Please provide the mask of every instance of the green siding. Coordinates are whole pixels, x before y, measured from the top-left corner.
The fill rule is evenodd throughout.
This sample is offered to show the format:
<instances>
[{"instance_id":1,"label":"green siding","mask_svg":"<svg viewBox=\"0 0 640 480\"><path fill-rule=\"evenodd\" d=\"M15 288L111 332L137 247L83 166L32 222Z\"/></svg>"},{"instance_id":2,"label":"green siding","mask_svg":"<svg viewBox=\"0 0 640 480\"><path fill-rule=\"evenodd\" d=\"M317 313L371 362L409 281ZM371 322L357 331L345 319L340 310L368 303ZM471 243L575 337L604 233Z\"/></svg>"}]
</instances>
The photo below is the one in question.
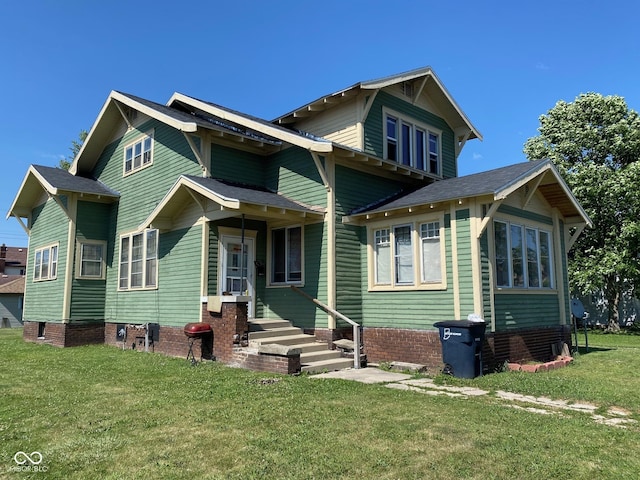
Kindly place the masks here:
<instances>
[{"instance_id":1,"label":"green siding","mask_svg":"<svg viewBox=\"0 0 640 480\"><path fill-rule=\"evenodd\" d=\"M453 131L443 119L435 115L397 97L381 91L376 97L364 125L364 148L365 152L379 157L383 156L384 146L383 107L387 107L410 118L442 131L443 178L449 178L457 176L457 167L455 155L455 137Z\"/></svg>"},{"instance_id":2,"label":"green siding","mask_svg":"<svg viewBox=\"0 0 640 480\"><path fill-rule=\"evenodd\" d=\"M298 327L327 327L327 314L318 308L311 302L287 287L265 288L264 296L261 300L264 305L265 316L289 319ZM326 232L323 224L313 224L304 226L304 285L301 289L311 296L327 304L327 292L326 277L327 273L326 242Z\"/></svg>"},{"instance_id":3,"label":"green siding","mask_svg":"<svg viewBox=\"0 0 640 480\"><path fill-rule=\"evenodd\" d=\"M107 320L128 323L144 323L149 322L172 326L180 326L190 322L198 322L200 317L200 264L201 226L159 234L158 289L152 290L110 292L110 298L107 304ZM114 283L108 290L115 290L117 285Z\"/></svg>"},{"instance_id":4,"label":"green siding","mask_svg":"<svg viewBox=\"0 0 640 480\"><path fill-rule=\"evenodd\" d=\"M71 310L70 315L72 320L80 320L105 319L106 279L98 280L77 279L75 269L76 265L74 260L74 278L72 282ZM99 240L106 241L110 239L110 229L111 205L78 201L76 232L77 240ZM110 265L112 261L108 255L109 247L105 253L105 262ZM74 256L76 252L74 248Z\"/></svg>"},{"instance_id":5,"label":"green siding","mask_svg":"<svg viewBox=\"0 0 640 480\"><path fill-rule=\"evenodd\" d=\"M452 283L452 269L451 228L450 215L446 214L445 219L446 265L447 289L434 291L394 291L390 292L368 291L367 278L365 273L362 278L363 304L363 327L383 327L417 329L428 329L433 328L433 323L443 320L454 320L454 301ZM367 256L364 247L361 259L363 272L367 272Z\"/></svg>"},{"instance_id":6,"label":"green siding","mask_svg":"<svg viewBox=\"0 0 640 480\"><path fill-rule=\"evenodd\" d=\"M159 238L158 290L118 291L118 267L120 235L135 231L162 199L181 174L201 175L201 169L182 133L171 127L155 121L149 121L138 128L128 132L121 138L106 147L97 163L94 174L98 179L121 194L120 202L111 209L110 224L112 240L108 247L108 257L106 285L105 316L108 321L138 323L162 321L169 325L179 325L199 319L200 300L199 291L201 247L199 241L200 228L195 228L195 241L190 234L174 245L172 238L174 232L161 234ZM123 150L124 146L154 128L154 143L153 162L150 166L123 177ZM171 262L179 256L184 263L184 271L195 272L196 289L192 289L191 277L183 286L178 285L174 276L176 269ZM182 241L194 241L189 249L183 250ZM169 307L161 309L161 300ZM173 248L180 253L175 255ZM176 309L175 303L182 307Z\"/></svg>"},{"instance_id":7,"label":"green siding","mask_svg":"<svg viewBox=\"0 0 640 480\"><path fill-rule=\"evenodd\" d=\"M556 295L544 294L537 295L533 294L499 294L495 294L496 321L496 331L554 326L559 325L559 309L558 298Z\"/></svg>"},{"instance_id":8,"label":"green siding","mask_svg":"<svg viewBox=\"0 0 640 480\"><path fill-rule=\"evenodd\" d=\"M456 210L456 220L458 279L460 302L460 310L461 318L466 319L470 313L481 313L479 312L474 312L473 283L473 278L471 244L470 213L468 209Z\"/></svg>"},{"instance_id":9,"label":"green siding","mask_svg":"<svg viewBox=\"0 0 640 480\"><path fill-rule=\"evenodd\" d=\"M490 260L488 238L487 230L485 229L480 239L481 273L482 297L483 310L482 317L488 322L490 321L492 313L491 304L491 293Z\"/></svg>"},{"instance_id":10,"label":"green siding","mask_svg":"<svg viewBox=\"0 0 640 480\"><path fill-rule=\"evenodd\" d=\"M270 156L265 173L266 177L266 187L291 199L310 205L326 207L326 190L310 153L297 147L292 147Z\"/></svg>"},{"instance_id":11,"label":"green siding","mask_svg":"<svg viewBox=\"0 0 640 480\"><path fill-rule=\"evenodd\" d=\"M268 160L263 156L253 154L214 144L212 144L211 153L211 176L214 178L260 186L264 186L265 166Z\"/></svg>"},{"instance_id":12,"label":"green siding","mask_svg":"<svg viewBox=\"0 0 640 480\"><path fill-rule=\"evenodd\" d=\"M336 225L336 300L337 310L358 323L362 320L362 283L364 277L366 286L367 268L361 269L362 260L361 256L366 254L366 228L342 224L341 215L348 215L353 209L366 206L384 199L401 191L404 185L398 182L384 178L355 171L339 165L336 168L336 212L337 216ZM356 188L360 186L366 186L366 188Z\"/></svg>"},{"instance_id":13,"label":"green siding","mask_svg":"<svg viewBox=\"0 0 640 480\"><path fill-rule=\"evenodd\" d=\"M46 203L35 208L32 214L31 228L25 284L25 300L24 319L30 321L63 321L63 301L65 277L65 265L68 251L67 244L69 222L61 208L52 200L48 200ZM43 247L57 242L59 243L58 255L57 278L52 280L33 282L35 251Z\"/></svg>"},{"instance_id":14,"label":"green siding","mask_svg":"<svg viewBox=\"0 0 640 480\"><path fill-rule=\"evenodd\" d=\"M545 224L552 226L554 221L550 217L521 209L507 205L500 205L497 212L501 213L519 217L525 220L533 221Z\"/></svg>"}]
</instances>

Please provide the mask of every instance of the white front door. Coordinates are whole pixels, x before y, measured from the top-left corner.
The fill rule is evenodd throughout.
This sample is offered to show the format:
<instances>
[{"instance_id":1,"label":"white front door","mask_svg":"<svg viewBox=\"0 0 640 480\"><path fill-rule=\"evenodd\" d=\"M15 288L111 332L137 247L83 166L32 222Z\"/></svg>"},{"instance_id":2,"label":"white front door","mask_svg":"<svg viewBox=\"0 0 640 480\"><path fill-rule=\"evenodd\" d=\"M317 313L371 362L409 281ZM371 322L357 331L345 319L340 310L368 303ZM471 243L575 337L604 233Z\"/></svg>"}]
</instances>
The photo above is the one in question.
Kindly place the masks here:
<instances>
[{"instance_id":1,"label":"white front door","mask_svg":"<svg viewBox=\"0 0 640 480\"><path fill-rule=\"evenodd\" d=\"M241 237L228 235L221 236L220 267L221 276L218 291L218 295L246 295L252 298L248 305L248 316L253 319L254 313L254 298L255 294L254 281L254 271L255 245L253 237L245 237L243 250Z\"/></svg>"}]
</instances>

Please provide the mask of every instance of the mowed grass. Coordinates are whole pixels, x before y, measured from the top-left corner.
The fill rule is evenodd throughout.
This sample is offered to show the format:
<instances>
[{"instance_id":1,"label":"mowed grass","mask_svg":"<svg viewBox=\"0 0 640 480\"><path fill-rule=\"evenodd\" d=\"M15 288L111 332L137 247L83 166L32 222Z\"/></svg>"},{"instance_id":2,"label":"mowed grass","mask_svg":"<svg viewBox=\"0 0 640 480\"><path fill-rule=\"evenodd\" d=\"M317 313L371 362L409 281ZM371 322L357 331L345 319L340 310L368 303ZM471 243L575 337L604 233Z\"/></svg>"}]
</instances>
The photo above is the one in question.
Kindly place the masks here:
<instances>
[{"instance_id":1,"label":"mowed grass","mask_svg":"<svg viewBox=\"0 0 640 480\"><path fill-rule=\"evenodd\" d=\"M542 415L512 408L492 395L463 398L433 396L346 381L265 374L226 367L213 361L192 366L185 360L101 346L62 349L23 342L19 329L0 330L0 478L43 478L43 472L15 472L14 456L17 451L42 453L47 478L74 479L220 479L355 478L396 479L426 478L445 479L550 479L637 478L640 473L640 427L634 425L624 428L602 425L583 412ZM640 419L638 364L640 336L636 344L618 348L612 345L580 355L571 367L538 374L499 373L472 380L462 380L439 376L437 381L478 386L491 391L502 390L617 406L629 410L635 419Z\"/></svg>"}]
</instances>

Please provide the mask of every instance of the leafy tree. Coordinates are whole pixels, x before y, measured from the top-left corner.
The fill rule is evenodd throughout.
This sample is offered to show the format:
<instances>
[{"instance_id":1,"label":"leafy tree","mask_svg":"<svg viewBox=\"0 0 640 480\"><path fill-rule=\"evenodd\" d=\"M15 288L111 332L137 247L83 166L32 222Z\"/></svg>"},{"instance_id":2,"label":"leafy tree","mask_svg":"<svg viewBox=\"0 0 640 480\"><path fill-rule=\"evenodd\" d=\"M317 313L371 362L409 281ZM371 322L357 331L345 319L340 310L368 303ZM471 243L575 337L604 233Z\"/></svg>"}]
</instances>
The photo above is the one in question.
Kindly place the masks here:
<instances>
[{"instance_id":1,"label":"leafy tree","mask_svg":"<svg viewBox=\"0 0 640 480\"><path fill-rule=\"evenodd\" d=\"M72 153L71 155L67 157L60 160L58 167L65 170L69 170L75 158L79 152L88 134L87 130L81 130L78 136L78 140L73 140L70 149Z\"/></svg>"},{"instance_id":2,"label":"leafy tree","mask_svg":"<svg viewBox=\"0 0 640 480\"><path fill-rule=\"evenodd\" d=\"M530 160L545 158L551 159L593 222L593 228L584 230L569 255L569 272L572 291L586 295L601 291L608 307L608 331L619 331L618 304L624 293L634 295L640 283L640 118L637 112L629 109L622 97L588 93L579 95L572 104L560 100L547 114L540 116L539 135L528 139L524 146L524 152Z\"/></svg>"}]
</instances>

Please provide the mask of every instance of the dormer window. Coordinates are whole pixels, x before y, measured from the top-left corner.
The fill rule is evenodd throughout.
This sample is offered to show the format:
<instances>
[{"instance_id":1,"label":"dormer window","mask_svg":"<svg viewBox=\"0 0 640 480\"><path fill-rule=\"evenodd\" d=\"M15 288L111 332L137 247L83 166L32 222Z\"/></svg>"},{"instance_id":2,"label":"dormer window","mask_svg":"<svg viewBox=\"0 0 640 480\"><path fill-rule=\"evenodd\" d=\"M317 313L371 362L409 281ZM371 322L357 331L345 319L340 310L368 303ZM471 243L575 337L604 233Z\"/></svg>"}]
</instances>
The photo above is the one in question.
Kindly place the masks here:
<instances>
[{"instance_id":1,"label":"dormer window","mask_svg":"<svg viewBox=\"0 0 640 480\"><path fill-rule=\"evenodd\" d=\"M124 150L124 175L130 174L151 164L153 159L153 132L149 132L143 137L138 139L134 142L126 146Z\"/></svg>"},{"instance_id":2,"label":"dormer window","mask_svg":"<svg viewBox=\"0 0 640 480\"><path fill-rule=\"evenodd\" d=\"M385 113L385 145L384 158L397 162L403 165L421 170L436 176L441 176L441 165L440 140L441 132L419 123L409 118L404 118L397 114Z\"/></svg>"}]
</instances>

